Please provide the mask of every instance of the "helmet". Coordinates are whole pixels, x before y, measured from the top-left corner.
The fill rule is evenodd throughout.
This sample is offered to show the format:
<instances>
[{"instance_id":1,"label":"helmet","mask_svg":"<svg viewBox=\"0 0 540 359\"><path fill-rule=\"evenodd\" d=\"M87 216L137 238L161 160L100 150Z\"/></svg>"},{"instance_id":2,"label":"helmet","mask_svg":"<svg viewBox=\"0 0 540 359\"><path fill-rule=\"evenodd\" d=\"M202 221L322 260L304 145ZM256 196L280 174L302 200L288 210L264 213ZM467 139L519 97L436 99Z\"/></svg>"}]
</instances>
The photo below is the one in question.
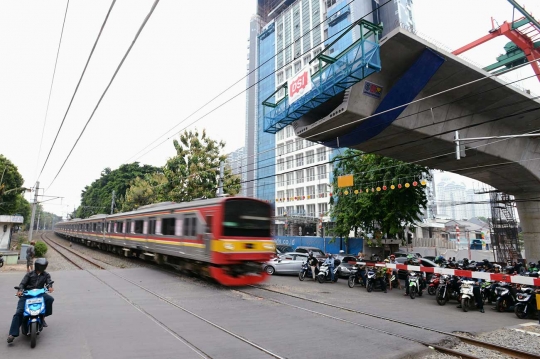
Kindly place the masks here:
<instances>
[{"instance_id":1,"label":"helmet","mask_svg":"<svg viewBox=\"0 0 540 359\"><path fill-rule=\"evenodd\" d=\"M311 251L309 251L309 257L312 257L313 256L313 252Z\"/></svg>"},{"instance_id":2,"label":"helmet","mask_svg":"<svg viewBox=\"0 0 540 359\"><path fill-rule=\"evenodd\" d=\"M395 256L396 255L392 254L390 256L391 260L393 257L395 260Z\"/></svg>"},{"instance_id":3,"label":"helmet","mask_svg":"<svg viewBox=\"0 0 540 359\"><path fill-rule=\"evenodd\" d=\"M388 259L384 259L385 264L386 263L389 263L391 261Z\"/></svg>"},{"instance_id":4,"label":"helmet","mask_svg":"<svg viewBox=\"0 0 540 359\"><path fill-rule=\"evenodd\" d=\"M509 274L512 274L514 271L514 267L512 266L508 266L505 268L505 272Z\"/></svg>"},{"instance_id":5,"label":"helmet","mask_svg":"<svg viewBox=\"0 0 540 359\"><path fill-rule=\"evenodd\" d=\"M35 265L35 270L41 272L45 271L48 265L48 262L46 258L38 258L35 262L34 267Z\"/></svg>"},{"instance_id":6,"label":"helmet","mask_svg":"<svg viewBox=\"0 0 540 359\"><path fill-rule=\"evenodd\" d=\"M412 254L408 254L407 256L407 260L411 260L415 258L414 257Z\"/></svg>"}]
</instances>

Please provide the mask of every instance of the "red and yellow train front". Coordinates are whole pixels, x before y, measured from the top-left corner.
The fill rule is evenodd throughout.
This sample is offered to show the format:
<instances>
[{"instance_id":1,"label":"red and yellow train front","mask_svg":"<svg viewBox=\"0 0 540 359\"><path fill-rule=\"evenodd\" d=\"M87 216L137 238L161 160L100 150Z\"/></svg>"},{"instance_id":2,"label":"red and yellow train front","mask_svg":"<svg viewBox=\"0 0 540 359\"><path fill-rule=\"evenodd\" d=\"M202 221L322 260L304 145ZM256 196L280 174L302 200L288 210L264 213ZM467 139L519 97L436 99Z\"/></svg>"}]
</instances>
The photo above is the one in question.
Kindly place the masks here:
<instances>
[{"instance_id":1,"label":"red and yellow train front","mask_svg":"<svg viewBox=\"0 0 540 359\"><path fill-rule=\"evenodd\" d=\"M232 286L239 286L257 283L266 279L268 275L263 270L263 263L271 259L275 252L275 244L271 236L272 208L269 204L262 201L246 198L231 197L223 201L216 219L218 224L213 231L214 237L211 242L212 264L210 268L211 276L222 284Z\"/></svg>"}]
</instances>

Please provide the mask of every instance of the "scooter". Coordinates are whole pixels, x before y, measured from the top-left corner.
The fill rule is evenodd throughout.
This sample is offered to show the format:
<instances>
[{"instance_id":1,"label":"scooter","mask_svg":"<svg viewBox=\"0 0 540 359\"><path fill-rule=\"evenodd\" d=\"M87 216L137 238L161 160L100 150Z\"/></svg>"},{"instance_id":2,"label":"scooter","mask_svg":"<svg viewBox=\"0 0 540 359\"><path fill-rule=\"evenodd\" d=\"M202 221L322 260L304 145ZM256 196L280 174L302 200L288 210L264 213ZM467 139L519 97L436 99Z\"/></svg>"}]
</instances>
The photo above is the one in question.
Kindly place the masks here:
<instances>
[{"instance_id":1,"label":"scooter","mask_svg":"<svg viewBox=\"0 0 540 359\"><path fill-rule=\"evenodd\" d=\"M23 295L26 299L24 308L23 319L21 325L21 330L22 334L30 337L30 344L33 349L36 345L37 336L43 329L43 320L46 308L43 294L48 292L48 285L40 289L24 290ZM18 287L13 287L17 290L21 289ZM50 284L51 286L54 282L53 280Z\"/></svg>"},{"instance_id":2,"label":"scooter","mask_svg":"<svg viewBox=\"0 0 540 359\"><path fill-rule=\"evenodd\" d=\"M439 279L439 285L436 290L435 294L437 303L442 306L446 304L450 299L458 299L459 293L452 289L451 281L451 277L448 275L442 275Z\"/></svg>"},{"instance_id":3,"label":"scooter","mask_svg":"<svg viewBox=\"0 0 540 359\"><path fill-rule=\"evenodd\" d=\"M518 293L516 297L517 303L515 304L514 311L517 317L521 319L525 319L529 316L535 317L537 305L536 302L536 297L534 289L529 287L522 287Z\"/></svg>"},{"instance_id":4,"label":"scooter","mask_svg":"<svg viewBox=\"0 0 540 359\"><path fill-rule=\"evenodd\" d=\"M317 279L319 283L330 282L332 282L329 268L327 264L322 264L317 275ZM337 266L333 268L334 278L333 282L337 282L338 278L338 268Z\"/></svg>"},{"instance_id":5,"label":"scooter","mask_svg":"<svg viewBox=\"0 0 540 359\"><path fill-rule=\"evenodd\" d=\"M304 280L306 276L310 278L314 277L313 276L311 268L307 263L308 262L303 262L302 267L298 275L300 281L304 281Z\"/></svg>"},{"instance_id":6,"label":"scooter","mask_svg":"<svg viewBox=\"0 0 540 359\"><path fill-rule=\"evenodd\" d=\"M461 306L463 311L466 312L471 308L474 302L474 298L473 289L474 281L470 280L463 280L461 284L460 291L460 298Z\"/></svg>"},{"instance_id":7,"label":"scooter","mask_svg":"<svg viewBox=\"0 0 540 359\"><path fill-rule=\"evenodd\" d=\"M505 312L511 310L514 305L516 301L514 289L509 283L502 282L495 290L497 297L496 305L495 309L499 312Z\"/></svg>"},{"instance_id":8,"label":"scooter","mask_svg":"<svg viewBox=\"0 0 540 359\"><path fill-rule=\"evenodd\" d=\"M429 284L428 287L428 294L431 295L435 295L436 293L436 289L438 288L440 280L440 275L439 273L435 273L431 279Z\"/></svg>"},{"instance_id":9,"label":"scooter","mask_svg":"<svg viewBox=\"0 0 540 359\"><path fill-rule=\"evenodd\" d=\"M366 286L367 292L371 292L375 289L382 289L379 284L377 287L376 273L374 269L370 267L367 271L366 276ZM386 273L382 278L386 287Z\"/></svg>"},{"instance_id":10,"label":"scooter","mask_svg":"<svg viewBox=\"0 0 540 359\"><path fill-rule=\"evenodd\" d=\"M364 284L362 278L360 274L362 270L365 271L365 269L362 269L357 266L359 265L356 265L351 268L350 274L348 280L348 285L351 289L352 288L357 284L361 284L359 285L364 286Z\"/></svg>"},{"instance_id":11,"label":"scooter","mask_svg":"<svg viewBox=\"0 0 540 359\"><path fill-rule=\"evenodd\" d=\"M407 284L405 284L409 286L409 295L411 299L415 299L416 296L422 296L422 290L420 287L420 279L417 273L416 272L412 272L408 274Z\"/></svg>"}]
</instances>

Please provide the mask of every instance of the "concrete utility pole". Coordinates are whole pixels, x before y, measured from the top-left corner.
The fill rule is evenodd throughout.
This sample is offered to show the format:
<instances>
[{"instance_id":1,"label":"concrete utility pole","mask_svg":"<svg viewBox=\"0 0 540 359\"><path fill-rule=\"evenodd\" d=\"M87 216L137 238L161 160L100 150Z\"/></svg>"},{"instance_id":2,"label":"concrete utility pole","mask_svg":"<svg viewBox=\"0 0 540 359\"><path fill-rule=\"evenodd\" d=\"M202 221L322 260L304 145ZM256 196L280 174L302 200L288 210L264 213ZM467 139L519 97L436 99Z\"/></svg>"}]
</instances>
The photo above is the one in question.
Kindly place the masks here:
<instances>
[{"instance_id":1,"label":"concrete utility pole","mask_svg":"<svg viewBox=\"0 0 540 359\"><path fill-rule=\"evenodd\" d=\"M33 201L31 220L29 234L28 240L31 241L32 239L33 232L33 228L35 216L36 207L38 202L37 201L39 186L39 181L36 182L35 190L34 203Z\"/></svg>"},{"instance_id":2,"label":"concrete utility pole","mask_svg":"<svg viewBox=\"0 0 540 359\"><path fill-rule=\"evenodd\" d=\"M219 183L218 192L218 196L222 196L223 194L223 186L224 168L224 163L222 160L220 163L220 172Z\"/></svg>"},{"instance_id":3,"label":"concrete utility pole","mask_svg":"<svg viewBox=\"0 0 540 359\"><path fill-rule=\"evenodd\" d=\"M115 203L115 190L113 190L112 193L111 209L110 215L111 214L112 216L113 212Z\"/></svg>"},{"instance_id":4,"label":"concrete utility pole","mask_svg":"<svg viewBox=\"0 0 540 359\"><path fill-rule=\"evenodd\" d=\"M36 228L37 232L39 232L39 226L40 220L41 210L38 215L38 218Z\"/></svg>"}]
</instances>

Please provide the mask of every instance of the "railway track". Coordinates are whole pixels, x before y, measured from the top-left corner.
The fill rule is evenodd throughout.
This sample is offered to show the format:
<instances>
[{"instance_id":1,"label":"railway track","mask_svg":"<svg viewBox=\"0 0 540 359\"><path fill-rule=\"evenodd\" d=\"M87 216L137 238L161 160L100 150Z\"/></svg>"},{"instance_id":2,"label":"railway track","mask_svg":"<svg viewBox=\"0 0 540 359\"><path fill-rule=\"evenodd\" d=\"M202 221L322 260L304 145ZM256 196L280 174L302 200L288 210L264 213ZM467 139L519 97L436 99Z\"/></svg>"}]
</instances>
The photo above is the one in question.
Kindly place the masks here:
<instances>
[{"instance_id":1,"label":"railway track","mask_svg":"<svg viewBox=\"0 0 540 359\"><path fill-rule=\"evenodd\" d=\"M329 307L342 310L348 312L367 316L386 321L440 334L454 338L460 341L473 346L480 347L508 355L513 358L528 359L540 359L540 355L535 354L484 342L453 333L443 331L412 323L386 317L320 301L288 293L285 293L255 285L249 287L278 294ZM236 290L242 293L248 295L261 299L270 301L279 304L292 307L336 320L379 332L404 339L413 341L440 352L451 355L464 358L479 358L468 354L444 347L405 336L351 321L319 312L306 308L274 299L239 290Z\"/></svg>"},{"instance_id":2,"label":"railway track","mask_svg":"<svg viewBox=\"0 0 540 359\"><path fill-rule=\"evenodd\" d=\"M172 306L185 312L235 338L265 353L269 356L278 359L285 359L283 357L217 324L195 313L155 292L133 281L118 274L108 270L95 261L84 256L71 249L60 244L49 238L45 233L41 235L42 240L67 260L81 270L85 270L98 280L113 290L124 300L164 329L170 334L190 348L202 358L212 359L212 357L199 348L142 308L105 281L100 278L74 261L65 252L80 258L96 267L124 280L152 295Z\"/></svg>"}]
</instances>

